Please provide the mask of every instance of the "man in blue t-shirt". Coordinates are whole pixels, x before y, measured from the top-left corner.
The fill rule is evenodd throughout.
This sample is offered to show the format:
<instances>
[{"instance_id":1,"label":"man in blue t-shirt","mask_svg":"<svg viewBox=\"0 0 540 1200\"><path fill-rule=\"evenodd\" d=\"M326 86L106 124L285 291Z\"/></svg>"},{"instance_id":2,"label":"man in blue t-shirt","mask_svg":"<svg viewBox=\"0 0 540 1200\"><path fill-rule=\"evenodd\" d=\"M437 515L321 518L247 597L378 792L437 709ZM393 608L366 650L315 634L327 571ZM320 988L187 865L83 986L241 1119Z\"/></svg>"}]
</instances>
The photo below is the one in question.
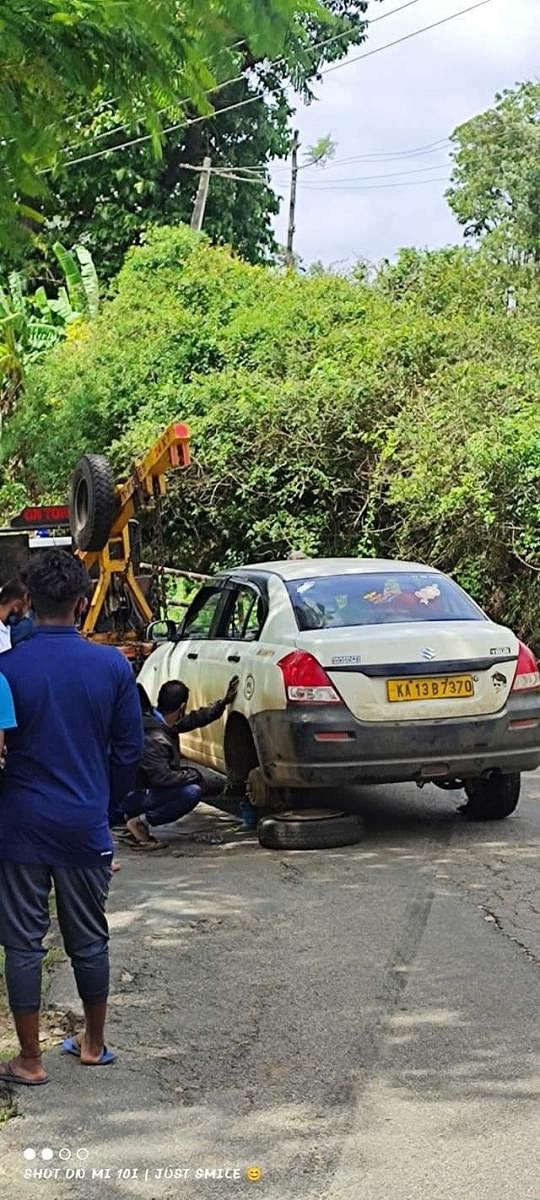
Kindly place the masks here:
<instances>
[{"instance_id":1,"label":"man in blue t-shirt","mask_svg":"<svg viewBox=\"0 0 540 1200\"><path fill-rule=\"evenodd\" d=\"M7 759L0 786L0 944L4 946L6 983L21 1049L20 1056L0 1065L0 1078L32 1086L48 1082L41 1060L39 1025L43 940L49 926L48 894L54 884L59 925L85 1011L85 1030L80 1038L66 1039L63 1050L76 1056L83 1065L107 1065L115 1060L103 1042L109 980L108 933L105 906L111 873L112 845L108 822L109 802L118 802L133 788L143 747L142 720L134 678L128 662L116 649L92 644L80 636L75 624L85 612L89 577L81 561L65 551L43 551L31 569L28 584L37 621L34 637L2 656L2 668L13 697L17 726L6 730Z\"/></svg>"}]
</instances>

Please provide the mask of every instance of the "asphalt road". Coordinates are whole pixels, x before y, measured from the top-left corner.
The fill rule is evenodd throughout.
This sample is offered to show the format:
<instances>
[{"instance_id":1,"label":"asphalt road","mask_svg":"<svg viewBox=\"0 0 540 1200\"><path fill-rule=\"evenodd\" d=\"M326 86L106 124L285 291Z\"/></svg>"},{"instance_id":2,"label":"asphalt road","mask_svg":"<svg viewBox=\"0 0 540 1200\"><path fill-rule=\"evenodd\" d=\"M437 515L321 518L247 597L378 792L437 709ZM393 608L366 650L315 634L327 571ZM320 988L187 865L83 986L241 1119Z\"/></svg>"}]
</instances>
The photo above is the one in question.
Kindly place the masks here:
<instances>
[{"instance_id":1,"label":"asphalt road","mask_svg":"<svg viewBox=\"0 0 540 1200\"><path fill-rule=\"evenodd\" d=\"M145 857L121 851L122 871L114 880L110 906L114 962L110 1039L120 1054L115 1068L83 1070L76 1061L49 1054L50 1086L17 1095L19 1114L0 1132L0 1194L15 1200L41 1195L49 1200L170 1200L259 1195L272 1200L533 1200L539 1197L540 1104L537 1048L540 935L537 858L540 835L540 774L529 777L517 815L503 823L471 825L454 815L460 796L411 786L369 790L354 801L365 814L366 836L358 846L334 851L284 854L260 850L252 836L240 836L210 809L189 819L192 827L218 823L226 838L222 846L196 846L180 837L175 853ZM59 1009L75 1008L66 967L56 976L51 1003ZM196 1172L228 1170L241 1178L200 1179ZM249 1166L263 1170L259 1183L245 1178ZM41 1171L49 1177L24 1179L25 1172ZM37 1152L34 1160L23 1159L24 1148Z\"/></svg>"}]
</instances>

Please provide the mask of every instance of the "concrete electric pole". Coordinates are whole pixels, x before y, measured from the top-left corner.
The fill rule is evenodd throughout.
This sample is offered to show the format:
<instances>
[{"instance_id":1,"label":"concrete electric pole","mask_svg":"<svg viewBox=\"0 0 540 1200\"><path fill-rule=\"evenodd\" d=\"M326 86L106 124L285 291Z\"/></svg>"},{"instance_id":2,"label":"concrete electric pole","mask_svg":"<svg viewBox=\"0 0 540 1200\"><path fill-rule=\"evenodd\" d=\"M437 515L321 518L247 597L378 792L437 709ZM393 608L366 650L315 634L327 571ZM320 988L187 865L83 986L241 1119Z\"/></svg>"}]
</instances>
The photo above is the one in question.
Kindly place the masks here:
<instances>
[{"instance_id":1,"label":"concrete electric pole","mask_svg":"<svg viewBox=\"0 0 540 1200\"><path fill-rule=\"evenodd\" d=\"M299 131L295 130L293 135L291 159L291 180L288 229L287 238L286 256L288 265L292 267L294 259L293 250L295 227L296 202L298 169Z\"/></svg>"},{"instance_id":2,"label":"concrete electric pole","mask_svg":"<svg viewBox=\"0 0 540 1200\"><path fill-rule=\"evenodd\" d=\"M201 172L191 220L191 228L196 231L202 230L209 187L211 168L211 157L205 157L203 161L203 166Z\"/></svg>"}]
</instances>

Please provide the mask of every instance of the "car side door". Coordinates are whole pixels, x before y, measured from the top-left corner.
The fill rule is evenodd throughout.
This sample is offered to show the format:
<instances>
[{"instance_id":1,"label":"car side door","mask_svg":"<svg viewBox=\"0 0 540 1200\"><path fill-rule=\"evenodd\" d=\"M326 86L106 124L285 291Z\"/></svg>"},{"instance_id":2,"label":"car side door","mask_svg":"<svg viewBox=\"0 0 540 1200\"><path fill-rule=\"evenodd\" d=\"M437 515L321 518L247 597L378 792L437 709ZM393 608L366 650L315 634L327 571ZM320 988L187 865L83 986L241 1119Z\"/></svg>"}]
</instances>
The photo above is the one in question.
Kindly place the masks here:
<instances>
[{"instance_id":1,"label":"car side door","mask_svg":"<svg viewBox=\"0 0 540 1200\"><path fill-rule=\"evenodd\" d=\"M230 578L223 583L223 599L208 637L203 644L197 646L198 656L196 679L190 699L190 709L212 704L223 697L232 678L237 674L240 679L239 693L243 690L248 652L259 634L266 617L266 607L261 593L255 585ZM211 724L182 737L182 748L189 756L220 771L225 771L224 735L228 711Z\"/></svg>"},{"instance_id":2,"label":"car side door","mask_svg":"<svg viewBox=\"0 0 540 1200\"><path fill-rule=\"evenodd\" d=\"M238 675L239 683L237 701L226 712L223 717L201 731L201 741L204 745L204 760L221 772L226 770L224 745L226 723L231 710L244 711L246 700L250 695L254 658L257 652L258 644L268 613L268 602L261 587L254 582L232 577L225 584L226 599L220 612L219 620L208 648L208 687L212 689L212 700L223 697L232 678Z\"/></svg>"},{"instance_id":3,"label":"car side door","mask_svg":"<svg viewBox=\"0 0 540 1200\"><path fill-rule=\"evenodd\" d=\"M180 638L167 662L168 678L180 679L189 689L188 711L205 706L220 697L214 691L212 679L211 656L212 639L227 597L223 580L219 579L207 584L198 592L187 611L181 626ZM205 758L204 730L194 730L181 735L181 750L185 756L211 765Z\"/></svg>"}]
</instances>

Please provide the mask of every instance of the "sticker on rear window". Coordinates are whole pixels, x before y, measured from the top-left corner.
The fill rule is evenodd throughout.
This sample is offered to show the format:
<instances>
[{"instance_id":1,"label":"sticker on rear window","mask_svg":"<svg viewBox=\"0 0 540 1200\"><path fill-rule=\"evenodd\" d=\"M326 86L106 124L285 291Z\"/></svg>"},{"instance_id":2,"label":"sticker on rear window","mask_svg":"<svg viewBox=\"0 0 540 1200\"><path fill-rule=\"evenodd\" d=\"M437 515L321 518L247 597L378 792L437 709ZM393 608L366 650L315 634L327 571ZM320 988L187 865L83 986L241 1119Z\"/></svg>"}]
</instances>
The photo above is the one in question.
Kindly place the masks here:
<instances>
[{"instance_id":1,"label":"sticker on rear window","mask_svg":"<svg viewBox=\"0 0 540 1200\"><path fill-rule=\"evenodd\" d=\"M362 657L359 655L343 655L339 656L332 656L331 661L331 665L336 666L342 666L357 665L362 663Z\"/></svg>"},{"instance_id":2,"label":"sticker on rear window","mask_svg":"<svg viewBox=\"0 0 540 1200\"><path fill-rule=\"evenodd\" d=\"M428 585L414 592L414 594L421 604L427 605L432 601L440 597L441 594L440 589L436 583L431 585Z\"/></svg>"}]
</instances>

